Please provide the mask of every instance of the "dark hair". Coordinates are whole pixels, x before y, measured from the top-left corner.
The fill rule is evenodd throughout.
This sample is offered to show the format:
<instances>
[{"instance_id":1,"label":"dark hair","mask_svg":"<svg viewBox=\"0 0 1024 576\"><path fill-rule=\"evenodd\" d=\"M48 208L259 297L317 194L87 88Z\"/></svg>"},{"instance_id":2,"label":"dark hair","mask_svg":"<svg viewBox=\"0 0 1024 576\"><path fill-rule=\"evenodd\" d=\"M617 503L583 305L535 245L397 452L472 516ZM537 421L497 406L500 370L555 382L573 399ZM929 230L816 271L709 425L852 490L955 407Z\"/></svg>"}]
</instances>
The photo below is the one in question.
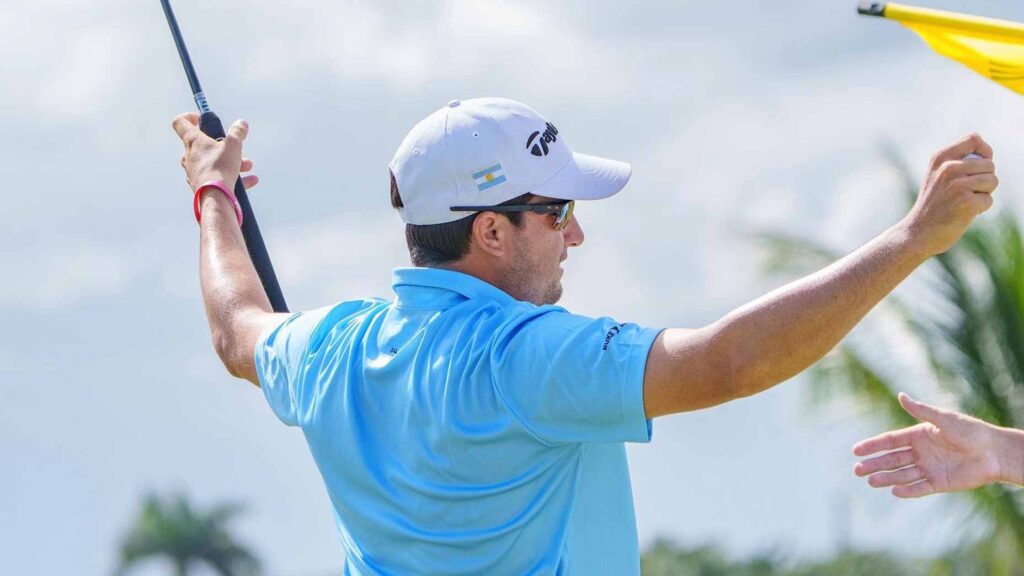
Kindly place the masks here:
<instances>
[{"instance_id":1,"label":"dark hair","mask_svg":"<svg viewBox=\"0 0 1024 576\"><path fill-rule=\"evenodd\" d=\"M479 213L474 213L457 220L440 224L424 225L406 224L405 234L412 264L424 267L444 265L459 260L469 252L473 222ZM391 191L391 204L396 209L404 207L393 171L390 175ZM522 225L523 213L502 213L517 229ZM534 196L528 193L501 203L505 204L520 204L525 203Z\"/></svg>"}]
</instances>

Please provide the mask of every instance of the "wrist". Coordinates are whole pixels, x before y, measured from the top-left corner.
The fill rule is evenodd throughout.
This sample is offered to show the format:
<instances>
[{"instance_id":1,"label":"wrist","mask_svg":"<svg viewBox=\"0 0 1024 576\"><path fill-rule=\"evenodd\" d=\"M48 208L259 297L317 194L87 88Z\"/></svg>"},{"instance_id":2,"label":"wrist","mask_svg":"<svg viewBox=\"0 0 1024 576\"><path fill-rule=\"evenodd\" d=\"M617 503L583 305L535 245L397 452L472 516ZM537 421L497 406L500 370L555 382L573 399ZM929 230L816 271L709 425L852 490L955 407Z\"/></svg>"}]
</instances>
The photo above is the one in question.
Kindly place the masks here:
<instances>
[{"instance_id":1,"label":"wrist","mask_svg":"<svg viewBox=\"0 0 1024 576\"><path fill-rule=\"evenodd\" d=\"M922 263L936 254L926 240L926 236L909 215L888 230L892 240L900 251L911 256Z\"/></svg>"},{"instance_id":2,"label":"wrist","mask_svg":"<svg viewBox=\"0 0 1024 576\"><path fill-rule=\"evenodd\" d=\"M201 222L203 210L208 204L222 202L228 202L235 214L239 227L241 227L243 220L243 215L241 207L233 191L225 185L222 180L211 180L200 185L196 190L194 197L194 210L197 222ZM214 192L208 195L207 192ZM208 200L211 198L215 200Z\"/></svg>"},{"instance_id":3,"label":"wrist","mask_svg":"<svg viewBox=\"0 0 1024 576\"><path fill-rule=\"evenodd\" d=\"M995 454L998 459L1000 472L998 481L1024 486L1024 431L1011 428L993 427L993 433L995 437Z\"/></svg>"}]
</instances>

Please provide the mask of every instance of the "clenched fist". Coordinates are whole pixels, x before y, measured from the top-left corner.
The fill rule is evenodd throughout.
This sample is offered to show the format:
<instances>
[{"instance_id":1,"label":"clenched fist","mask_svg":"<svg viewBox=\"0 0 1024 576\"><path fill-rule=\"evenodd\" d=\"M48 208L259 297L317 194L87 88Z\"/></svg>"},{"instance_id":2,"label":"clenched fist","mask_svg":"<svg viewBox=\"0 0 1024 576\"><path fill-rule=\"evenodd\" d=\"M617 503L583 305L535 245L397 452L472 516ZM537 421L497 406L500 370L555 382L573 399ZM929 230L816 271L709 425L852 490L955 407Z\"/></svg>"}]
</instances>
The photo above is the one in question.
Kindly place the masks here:
<instances>
[{"instance_id":1,"label":"clenched fist","mask_svg":"<svg viewBox=\"0 0 1024 576\"><path fill-rule=\"evenodd\" d=\"M908 230L930 255L940 254L948 250L964 233L975 217L989 209L993 202L992 195L999 183L995 170L992 148L977 134L971 134L939 151L931 160L929 171L914 206L905 219Z\"/></svg>"}]
</instances>

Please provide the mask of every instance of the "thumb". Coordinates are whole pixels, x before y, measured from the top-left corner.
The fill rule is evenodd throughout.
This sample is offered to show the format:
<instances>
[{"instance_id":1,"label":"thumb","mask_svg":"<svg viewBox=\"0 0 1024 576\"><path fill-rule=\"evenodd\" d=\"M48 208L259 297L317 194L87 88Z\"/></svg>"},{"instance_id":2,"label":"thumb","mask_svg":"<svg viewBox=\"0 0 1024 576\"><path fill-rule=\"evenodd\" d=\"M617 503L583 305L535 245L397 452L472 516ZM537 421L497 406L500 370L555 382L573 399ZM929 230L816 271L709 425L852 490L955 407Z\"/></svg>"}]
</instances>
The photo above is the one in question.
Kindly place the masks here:
<instances>
[{"instance_id":1,"label":"thumb","mask_svg":"<svg viewBox=\"0 0 1024 576\"><path fill-rule=\"evenodd\" d=\"M249 124L243 119L238 119L230 127L225 138L241 142L246 138L249 130Z\"/></svg>"},{"instance_id":2,"label":"thumb","mask_svg":"<svg viewBox=\"0 0 1024 576\"><path fill-rule=\"evenodd\" d=\"M898 397L900 403L907 412L919 420L928 422L934 424L938 424L945 419L946 413L940 409L935 407L915 400L911 398L906 394L901 392Z\"/></svg>"},{"instance_id":3,"label":"thumb","mask_svg":"<svg viewBox=\"0 0 1024 576\"><path fill-rule=\"evenodd\" d=\"M239 119L234 122L230 127L224 139L225 152L227 152L231 155L237 155L240 159L243 142L247 135L249 128L248 124L245 120Z\"/></svg>"}]
</instances>

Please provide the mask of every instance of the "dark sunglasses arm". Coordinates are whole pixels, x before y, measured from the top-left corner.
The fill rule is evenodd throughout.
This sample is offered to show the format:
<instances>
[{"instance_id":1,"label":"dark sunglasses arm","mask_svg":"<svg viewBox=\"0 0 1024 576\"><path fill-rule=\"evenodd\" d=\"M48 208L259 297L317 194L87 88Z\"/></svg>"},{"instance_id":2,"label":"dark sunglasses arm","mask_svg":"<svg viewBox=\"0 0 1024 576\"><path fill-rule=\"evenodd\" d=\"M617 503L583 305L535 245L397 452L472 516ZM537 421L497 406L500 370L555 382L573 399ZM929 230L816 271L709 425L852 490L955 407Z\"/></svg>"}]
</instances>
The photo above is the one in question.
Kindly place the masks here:
<instances>
[{"instance_id":1,"label":"dark sunglasses arm","mask_svg":"<svg viewBox=\"0 0 1024 576\"><path fill-rule=\"evenodd\" d=\"M450 207L450 211L461 212L477 212L482 211L505 212L525 212L548 213L556 213L562 210L563 205L559 204L532 204L528 205L508 205L486 206L454 206Z\"/></svg>"}]
</instances>

